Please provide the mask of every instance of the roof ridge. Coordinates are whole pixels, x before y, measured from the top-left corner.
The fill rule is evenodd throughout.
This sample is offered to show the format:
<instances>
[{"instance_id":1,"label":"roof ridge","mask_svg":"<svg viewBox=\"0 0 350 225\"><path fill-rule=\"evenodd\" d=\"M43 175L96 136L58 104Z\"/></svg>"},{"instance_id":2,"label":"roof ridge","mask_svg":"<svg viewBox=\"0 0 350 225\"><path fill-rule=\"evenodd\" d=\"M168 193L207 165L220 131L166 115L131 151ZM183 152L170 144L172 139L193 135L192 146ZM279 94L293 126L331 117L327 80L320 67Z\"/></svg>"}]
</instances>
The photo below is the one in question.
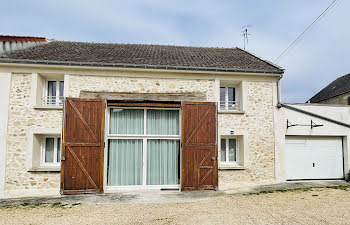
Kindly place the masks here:
<instances>
[{"instance_id":1,"label":"roof ridge","mask_svg":"<svg viewBox=\"0 0 350 225\"><path fill-rule=\"evenodd\" d=\"M200 46L182 45L163 44L158 44L140 43L122 43L96 42L78 41L71 41L61 40L51 39L50 42L57 42L72 43L91 44L97 44L116 45L126 45L151 46L158 46L163 47L161 46L168 47L188 47L193 48L212 49L230 49L228 50L236 49L240 49L237 47L218 47Z\"/></svg>"}]
</instances>

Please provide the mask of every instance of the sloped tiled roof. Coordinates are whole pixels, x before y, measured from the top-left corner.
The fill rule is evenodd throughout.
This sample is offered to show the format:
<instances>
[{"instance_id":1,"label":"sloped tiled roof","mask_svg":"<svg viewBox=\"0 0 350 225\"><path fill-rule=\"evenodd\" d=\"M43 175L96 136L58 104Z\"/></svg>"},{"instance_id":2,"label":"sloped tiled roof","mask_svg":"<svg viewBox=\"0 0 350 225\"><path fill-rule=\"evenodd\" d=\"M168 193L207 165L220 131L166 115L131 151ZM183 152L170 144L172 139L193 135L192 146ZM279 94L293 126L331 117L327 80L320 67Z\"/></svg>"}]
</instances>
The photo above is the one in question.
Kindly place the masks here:
<instances>
[{"instance_id":1,"label":"sloped tiled roof","mask_svg":"<svg viewBox=\"0 0 350 225\"><path fill-rule=\"evenodd\" d=\"M239 48L219 48L197 47L159 45L133 44L87 43L83 42L52 41L48 43L24 50L20 50L0 57L0 63L25 63L48 64L57 64L80 65L93 66L134 67L138 66L146 68L160 68L171 69L208 70L237 71L275 73L283 73L283 69L246 51Z\"/></svg>"},{"instance_id":2,"label":"sloped tiled roof","mask_svg":"<svg viewBox=\"0 0 350 225\"><path fill-rule=\"evenodd\" d=\"M348 74L338 78L331 83L315 95L309 100L312 103L317 103L321 101L335 97L350 92L350 73Z\"/></svg>"}]
</instances>

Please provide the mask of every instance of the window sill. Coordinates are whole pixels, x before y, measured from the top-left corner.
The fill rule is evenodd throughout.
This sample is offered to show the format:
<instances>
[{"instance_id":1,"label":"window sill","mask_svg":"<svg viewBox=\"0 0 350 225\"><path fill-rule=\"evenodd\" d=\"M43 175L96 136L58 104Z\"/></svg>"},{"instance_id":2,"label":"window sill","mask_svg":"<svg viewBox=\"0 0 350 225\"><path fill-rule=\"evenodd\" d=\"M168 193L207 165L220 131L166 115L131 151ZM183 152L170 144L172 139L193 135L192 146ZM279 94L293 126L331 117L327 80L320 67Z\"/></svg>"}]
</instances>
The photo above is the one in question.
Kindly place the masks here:
<instances>
[{"instance_id":1,"label":"window sill","mask_svg":"<svg viewBox=\"0 0 350 225\"><path fill-rule=\"evenodd\" d=\"M246 167L237 165L226 165L224 166L219 166L219 170L243 170L247 169Z\"/></svg>"},{"instance_id":2,"label":"window sill","mask_svg":"<svg viewBox=\"0 0 350 225\"><path fill-rule=\"evenodd\" d=\"M244 111L236 110L218 110L218 113L221 114L244 114L245 112Z\"/></svg>"},{"instance_id":3,"label":"window sill","mask_svg":"<svg viewBox=\"0 0 350 225\"><path fill-rule=\"evenodd\" d=\"M61 168L60 170L60 167L34 167L36 168L31 168L27 171L30 172L60 172Z\"/></svg>"},{"instance_id":4,"label":"window sill","mask_svg":"<svg viewBox=\"0 0 350 225\"><path fill-rule=\"evenodd\" d=\"M34 109L49 110L62 110L63 108L63 106L34 106Z\"/></svg>"}]
</instances>

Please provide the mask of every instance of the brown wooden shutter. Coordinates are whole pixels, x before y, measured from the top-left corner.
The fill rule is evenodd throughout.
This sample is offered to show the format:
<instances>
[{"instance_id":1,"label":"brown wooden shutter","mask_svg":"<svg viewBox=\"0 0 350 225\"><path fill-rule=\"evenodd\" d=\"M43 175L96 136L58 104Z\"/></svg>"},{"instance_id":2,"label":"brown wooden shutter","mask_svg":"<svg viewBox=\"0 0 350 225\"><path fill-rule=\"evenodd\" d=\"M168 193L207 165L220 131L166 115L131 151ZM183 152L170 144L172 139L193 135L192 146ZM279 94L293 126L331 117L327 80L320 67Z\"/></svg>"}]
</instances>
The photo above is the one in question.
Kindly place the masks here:
<instances>
[{"instance_id":1,"label":"brown wooden shutter","mask_svg":"<svg viewBox=\"0 0 350 225\"><path fill-rule=\"evenodd\" d=\"M61 162L61 193L64 194L103 192L103 168L104 146L104 131L105 109L105 100L99 99L66 98L64 106L64 114L63 137L62 153L63 159Z\"/></svg>"},{"instance_id":2,"label":"brown wooden shutter","mask_svg":"<svg viewBox=\"0 0 350 225\"><path fill-rule=\"evenodd\" d=\"M182 105L182 175L181 190L187 190L216 189L218 181L217 170L218 170L217 159L217 107L215 102L183 102Z\"/></svg>"}]
</instances>

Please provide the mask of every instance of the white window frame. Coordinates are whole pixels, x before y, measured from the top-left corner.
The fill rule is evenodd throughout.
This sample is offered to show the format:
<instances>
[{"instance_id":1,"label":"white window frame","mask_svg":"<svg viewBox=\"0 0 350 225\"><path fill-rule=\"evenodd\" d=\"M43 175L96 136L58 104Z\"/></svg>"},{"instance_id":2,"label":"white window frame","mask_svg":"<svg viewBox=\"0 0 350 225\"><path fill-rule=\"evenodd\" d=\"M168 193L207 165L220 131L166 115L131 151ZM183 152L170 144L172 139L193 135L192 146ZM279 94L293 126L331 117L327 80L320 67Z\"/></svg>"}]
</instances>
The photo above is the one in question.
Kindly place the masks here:
<instances>
[{"instance_id":1,"label":"white window frame","mask_svg":"<svg viewBox=\"0 0 350 225\"><path fill-rule=\"evenodd\" d=\"M219 164L223 166L239 166L238 162L239 156L239 142L238 138L234 137L220 137L220 143L219 160ZM232 139L236 140L236 144L235 148L236 154L236 160L234 161L229 161L229 140ZM226 161L221 161L221 148L222 150L221 141L223 139L225 139L226 143Z\"/></svg>"},{"instance_id":2,"label":"white window frame","mask_svg":"<svg viewBox=\"0 0 350 225\"><path fill-rule=\"evenodd\" d=\"M55 167L60 166L60 159L57 158L58 143L58 139L61 138L60 142L59 144L61 148L61 152L62 152L62 148L61 143L62 145L62 140L61 136L53 135L47 135L49 136L44 136L42 137L41 150L41 155L40 166L42 166ZM53 163L49 163L45 162L46 146L46 138L54 138L54 158Z\"/></svg>"},{"instance_id":3,"label":"white window frame","mask_svg":"<svg viewBox=\"0 0 350 225\"><path fill-rule=\"evenodd\" d=\"M168 189L176 188L180 188L181 182L181 134L182 130L181 125L181 108L166 108L144 107L107 107L106 112L107 117L106 128L107 129L105 154L104 181L104 187L106 187L106 191L110 191L124 189L151 189L170 188ZM142 145L142 181L141 185L126 185L112 186L108 186L107 181L107 172L109 141L111 139L135 139L142 140L143 144ZM147 140L150 139L176 140L179 140L179 146L180 156L179 154L180 166L179 170L180 172L180 184L170 185L151 185L147 184ZM144 109L144 133L135 135L129 134L110 134L110 109ZM157 110L175 110L179 111L179 135L146 135L147 117L147 109Z\"/></svg>"},{"instance_id":4,"label":"white window frame","mask_svg":"<svg viewBox=\"0 0 350 225\"><path fill-rule=\"evenodd\" d=\"M220 85L219 94L219 110L239 110L239 107L238 102L239 104L238 98L239 100L238 93L238 88L237 86L227 85ZM234 88L235 93L235 97L234 102L232 105L234 105L233 109L229 109L228 91L228 88ZM221 108L221 88L225 88L225 107L223 108Z\"/></svg>"},{"instance_id":5,"label":"white window frame","mask_svg":"<svg viewBox=\"0 0 350 225\"><path fill-rule=\"evenodd\" d=\"M61 107L63 106L63 102L62 99L64 96L64 90L63 88L63 96L59 96L59 92L60 82L64 82L64 79L58 79L46 78L45 80L44 91L43 89L42 104L44 106L57 106ZM51 81L56 82L56 96L51 96L56 98L55 104L49 104L46 102L48 102L47 98L49 97L48 94L48 83ZM64 86L65 89L65 83Z\"/></svg>"}]
</instances>

